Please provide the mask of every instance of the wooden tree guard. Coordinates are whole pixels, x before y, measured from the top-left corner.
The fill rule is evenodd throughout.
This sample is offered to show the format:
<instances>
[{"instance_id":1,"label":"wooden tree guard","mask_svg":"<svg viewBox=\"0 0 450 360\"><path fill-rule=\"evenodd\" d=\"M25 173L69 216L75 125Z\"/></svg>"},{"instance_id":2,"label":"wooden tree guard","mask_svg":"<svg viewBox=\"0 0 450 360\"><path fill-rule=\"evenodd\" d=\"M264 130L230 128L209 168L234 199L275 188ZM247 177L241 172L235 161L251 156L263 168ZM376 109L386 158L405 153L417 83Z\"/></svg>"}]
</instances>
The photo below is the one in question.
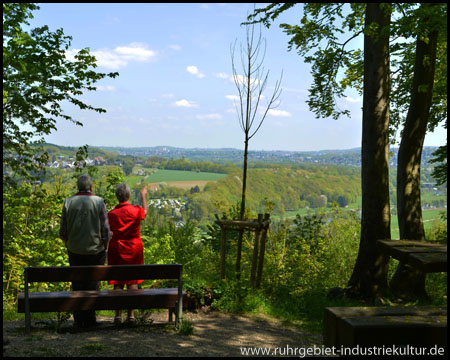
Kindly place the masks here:
<instances>
[{"instance_id":1,"label":"wooden tree guard","mask_svg":"<svg viewBox=\"0 0 450 360\"><path fill-rule=\"evenodd\" d=\"M265 248L267 233L270 223L270 214L265 214L258 214L258 218L253 220L235 220L225 219L217 220L216 223L221 227L221 261L220 265L221 273L221 279L225 279L225 271L226 255L225 251L226 247L226 230L239 230L243 231L246 230L255 232L255 237L250 281L252 287L259 288L261 283ZM258 251L259 253L259 260L258 257Z\"/></svg>"}]
</instances>

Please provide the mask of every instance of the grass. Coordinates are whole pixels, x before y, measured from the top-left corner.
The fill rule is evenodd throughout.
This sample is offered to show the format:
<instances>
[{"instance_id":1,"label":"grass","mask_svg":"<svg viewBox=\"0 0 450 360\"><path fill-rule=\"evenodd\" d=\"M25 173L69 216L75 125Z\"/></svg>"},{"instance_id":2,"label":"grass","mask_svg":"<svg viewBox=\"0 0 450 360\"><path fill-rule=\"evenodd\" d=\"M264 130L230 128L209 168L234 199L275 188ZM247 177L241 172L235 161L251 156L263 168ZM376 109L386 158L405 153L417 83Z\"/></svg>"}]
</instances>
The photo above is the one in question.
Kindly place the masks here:
<instances>
[{"instance_id":1,"label":"grass","mask_svg":"<svg viewBox=\"0 0 450 360\"><path fill-rule=\"evenodd\" d=\"M322 334L323 318L323 311L325 307L340 306L366 306L358 300L345 299L339 300L332 300L327 298L325 289L314 289L316 290L306 291L300 296L293 296L289 294L279 295L275 297L271 298L265 295L262 290L250 290L243 299L227 299L226 303L221 302L216 305L213 302L213 306L221 311L229 313L236 313L246 315L266 315L280 320L286 325L292 326L313 333L318 334Z\"/></svg>"},{"instance_id":2,"label":"grass","mask_svg":"<svg viewBox=\"0 0 450 360\"><path fill-rule=\"evenodd\" d=\"M428 232L432 229L434 220L435 221L439 221L442 211L447 212L447 210L440 210L433 209L429 210L423 210L422 213L422 217L423 219L425 232ZM397 215L391 215L391 238L394 239L399 239L399 232L398 219Z\"/></svg>"},{"instance_id":3,"label":"grass","mask_svg":"<svg viewBox=\"0 0 450 360\"><path fill-rule=\"evenodd\" d=\"M186 336L194 334L194 328L192 324L189 320L184 320L186 319L182 320L178 330L177 331L178 334L182 335L186 335Z\"/></svg>"},{"instance_id":4,"label":"grass","mask_svg":"<svg viewBox=\"0 0 450 360\"><path fill-rule=\"evenodd\" d=\"M130 175L125 177L125 180L130 187L131 188L144 178L141 176L134 175Z\"/></svg>"},{"instance_id":5,"label":"grass","mask_svg":"<svg viewBox=\"0 0 450 360\"><path fill-rule=\"evenodd\" d=\"M149 183L159 183L163 182L168 183L185 182L187 183L188 188L195 186L196 181L200 187L200 188L204 187L205 183L209 181L216 181L228 175L223 174L204 172L200 172L177 170L161 170L157 169L143 168L149 175L144 176L132 175L126 176L125 180L131 188L135 185L142 181ZM188 182L194 182L190 184L186 182Z\"/></svg>"},{"instance_id":6,"label":"grass","mask_svg":"<svg viewBox=\"0 0 450 360\"><path fill-rule=\"evenodd\" d=\"M438 210L432 209L434 210L424 210L422 213L424 222L428 222L436 219L439 220L442 212L447 212L447 210Z\"/></svg>"}]
</instances>

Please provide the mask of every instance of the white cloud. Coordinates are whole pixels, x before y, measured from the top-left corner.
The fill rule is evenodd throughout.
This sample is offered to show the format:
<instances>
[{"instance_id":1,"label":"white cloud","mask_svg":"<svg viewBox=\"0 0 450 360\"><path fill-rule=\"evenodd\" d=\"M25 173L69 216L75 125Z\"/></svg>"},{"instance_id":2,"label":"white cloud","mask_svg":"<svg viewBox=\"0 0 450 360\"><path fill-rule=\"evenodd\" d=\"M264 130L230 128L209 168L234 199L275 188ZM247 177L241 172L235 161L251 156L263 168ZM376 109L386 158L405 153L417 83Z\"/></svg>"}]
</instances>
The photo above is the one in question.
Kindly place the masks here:
<instances>
[{"instance_id":1,"label":"white cloud","mask_svg":"<svg viewBox=\"0 0 450 360\"><path fill-rule=\"evenodd\" d=\"M174 98L175 95L170 93L168 94L162 94L161 97L164 98L170 99Z\"/></svg>"},{"instance_id":2,"label":"white cloud","mask_svg":"<svg viewBox=\"0 0 450 360\"><path fill-rule=\"evenodd\" d=\"M124 59L116 54L108 50L106 51L96 51L91 53L95 56L95 57L97 61L97 65L103 67L113 70L118 70L118 69L126 67L128 65L128 61Z\"/></svg>"},{"instance_id":3,"label":"white cloud","mask_svg":"<svg viewBox=\"0 0 450 360\"><path fill-rule=\"evenodd\" d=\"M184 99L177 101L173 104L177 107L187 107L189 108L194 107L198 107L198 106L195 102L189 101L185 99Z\"/></svg>"},{"instance_id":4,"label":"white cloud","mask_svg":"<svg viewBox=\"0 0 450 360\"><path fill-rule=\"evenodd\" d=\"M240 99L239 96L235 95L226 95L225 97L230 100L237 101L241 100Z\"/></svg>"},{"instance_id":5,"label":"white cloud","mask_svg":"<svg viewBox=\"0 0 450 360\"><path fill-rule=\"evenodd\" d=\"M223 116L217 113L213 113L211 114L196 115L196 118L200 120L221 120Z\"/></svg>"},{"instance_id":6,"label":"white cloud","mask_svg":"<svg viewBox=\"0 0 450 360\"><path fill-rule=\"evenodd\" d=\"M156 56L156 52L152 50L149 50L145 44L137 43L132 43L128 46L120 46L115 48L114 51L117 54L127 60L132 60L142 62L148 61L150 59Z\"/></svg>"},{"instance_id":7,"label":"white cloud","mask_svg":"<svg viewBox=\"0 0 450 360\"><path fill-rule=\"evenodd\" d=\"M119 46L113 49L103 49L90 52L94 55L97 61L97 65L103 67L113 70L117 70L126 67L131 61L144 62L152 60L157 56L157 52L152 50L148 49L146 44L133 42L125 46ZM75 61L75 56L79 51L79 49L74 49L72 50L66 51L66 56L69 61Z\"/></svg>"},{"instance_id":8,"label":"white cloud","mask_svg":"<svg viewBox=\"0 0 450 360\"><path fill-rule=\"evenodd\" d=\"M74 50L69 50L65 52L65 56L67 59L67 60L71 61L75 61L75 57L73 57L77 54L79 50L77 49L72 49Z\"/></svg>"},{"instance_id":9,"label":"white cloud","mask_svg":"<svg viewBox=\"0 0 450 360\"><path fill-rule=\"evenodd\" d=\"M270 109L268 112L268 114L276 117L290 117L292 116L291 113L288 112L283 110Z\"/></svg>"},{"instance_id":10,"label":"white cloud","mask_svg":"<svg viewBox=\"0 0 450 360\"><path fill-rule=\"evenodd\" d=\"M237 95L226 95L225 97L230 100L236 101L240 102L240 97ZM258 96L254 96L253 98L252 96L252 101L256 102L258 100ZM265 99L265 97L262 93L259 97L261 99Z\"/></svg>"},{"instance_id":11,"label":"white cloud","mask_svg":"<svg viewBox=\"0 0 450 360\"><path fill-rule=\"evenodd\" d=\"M115 91L117 90L115 86L110 85L106 85L106 86L99 85L98 87L97 85L97 91L116 92Z\"/></svg>"},{"instance_id":12,"label":"white cloud","mask_svg":"<svg viewBox=\"0 0 450 360\"><path fill-rule=\"evenodd\" d=\"M238 83L245 84L247 84L247 77L246 77L242 75L230 75L226 73L217 73L214 75L218 78L224 79L229 81L231 82L235 82L235 78L236 79ZM258 79L251 78L250 80L251 82L251 86L256 85L261 81Z\"/></svg>"},{"instance_id":13,"label":"white cloud","mask_svg":"<svg viewBox=\"0 0 450 360\"><path fill-rule=\"evenodd\" d=\"M349 102L354 103L359 102L362 100L359 98L354 98L349 96L348 95L345 99Z\"/></svg>"},{"instance_id":14,"label":"white cloud","mask_svg":"<svg viewBox=\"0 0 450 360\"><path fill-rule=\"evenodd\" d=\"M198 78L202 78L206 76L205 75L199 72L198 68L197 67L192 65L193 66L187 66L186 70L190 73L198 77Z\"/></svg>"},{"instance_id":15,"label":"white cloud","mask_svg":"<svg viewBox=\"0 0 450 360\"><path fill-rule=\"evenodd\" d=\"M230 81L237 82L244 85L247 85L248 79L248 78L242 75L234 75L230 77ZM250 78L250 87L255 86L256 86L260 83L260 79Z\"/></svg>"},{"instance_id":16,"label":"white cloud","mask_svg":"<svg viewBox=\"0 0 450 360\"><path fill-rule=\"evenodd\" d=\"M233 79L226 73L217 73L214 75L218 78L225 79L231 79L229 78Z\"/></svg>"}]
</instances>

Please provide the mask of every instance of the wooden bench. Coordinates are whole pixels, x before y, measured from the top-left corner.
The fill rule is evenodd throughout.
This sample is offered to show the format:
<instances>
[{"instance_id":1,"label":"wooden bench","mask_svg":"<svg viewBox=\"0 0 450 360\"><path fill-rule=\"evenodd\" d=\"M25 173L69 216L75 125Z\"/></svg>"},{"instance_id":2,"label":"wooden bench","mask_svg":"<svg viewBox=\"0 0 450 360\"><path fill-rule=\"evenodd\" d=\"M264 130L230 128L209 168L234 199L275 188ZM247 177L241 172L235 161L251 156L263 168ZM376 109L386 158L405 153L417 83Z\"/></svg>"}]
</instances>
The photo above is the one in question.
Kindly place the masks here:
<instances>
[{"instance_id":1,"label":"wooden bench","mask_svg":"<svg viewBox=\"0 0 450 360\"><path fill-rule=\"evenodd\" d=\"M338 348L342 346L351 347L387 346L397 345L402 346L408 345L426 347L430 348L436 345L447 349L447 307L430 306L416 307L396 306L398 307L333 307L325 308L324 315L324 327L323 338L325 346Z\"/></svg>"},{"instance_id":2,"label":"wooden bench","mask_svg":"<svg viewBox=\"0 0 450 360\"><path fill-rule=\"evenodd\" d=\"M425 273L436 272L447 272L447 245L443 244L421 241L399 240L377 240L377 246L379 251L386 255L390 256L402 262L420 270Z\"/></svg>"},{"instance_id":3,"label":"wooden bench","mask_svg":"<svg viewBox=\"0 0 450 360\"><path fill-rule=\"evenodd\" d=\"M326 308L324 312L323 337L325 346L332 347L344 346L349 347L362 346L366 347L384 345L408 345L426 347L439 346L447 349L447 307L426 306L404 307L334 307ZM377 244L379 251L426 273L433 272L447 272L447 245L419 241L397 240L378 240Z\"/></svg>"},{"instance_id":4,"label":"wooden bench","mask_svg":"<svg viewBox=\"0 0 450 360\"><path fill-rule=\"evenodd\" d=\"M25 285L25 291L18 296L18 313L25 313L26 331L29 335L31 327L30 312L64 312L78 310L111 310L134 309L169 308L169 321L172 321L172 313L176 314L175 326L178 327L182 317L183 299L187 294L182 289L182 265L178 264L168 265L102 265L58 267L28 267L24 269ZM63 282L86 281L125 280L136 280L139 279L177 279L179 288L138 289L134 290L101 290L42 292L29 292L29 283L36 282Z\"/></svg>"}]
</instances>

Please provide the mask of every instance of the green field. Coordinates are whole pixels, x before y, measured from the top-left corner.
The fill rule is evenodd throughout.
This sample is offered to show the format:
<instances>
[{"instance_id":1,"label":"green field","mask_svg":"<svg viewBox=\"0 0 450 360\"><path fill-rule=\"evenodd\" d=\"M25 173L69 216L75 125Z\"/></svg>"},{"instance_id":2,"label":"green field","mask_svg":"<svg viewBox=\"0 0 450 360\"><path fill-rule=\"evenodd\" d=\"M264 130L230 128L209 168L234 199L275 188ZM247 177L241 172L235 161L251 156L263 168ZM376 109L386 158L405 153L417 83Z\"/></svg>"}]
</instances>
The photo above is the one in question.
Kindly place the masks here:
<instances>
[{"instance_id":1,"label":"green field","mask_svg":"<svg viewBox=\"0 0 450 360\"><path fill-rule=\"evenodd\" d=\"M422 213L425 231L429 230L432 228L434 220L435 221L439 221L441 216L442 211L443 212L447 212L447 210L440 209L440 210L436 209L433 209L429 210L423 210ZM391 238L394 239L399 239L399 233L398 220L396 215L392 215L394 216L391 216Z\"/></svg>"},{"instance_id":2,"label":"green field","mask_svg":"<svg viewBox=\"0 0 450 360\"><path fill-rule=\"evenodd\" d=\"M125 181L130 187L131 188L138 183L139 183L140 180L144 178L141 176L130 175L125 177Z\"/></svg>"},{"instance_id":3,"label":"green field","mask_svg":"<svg viewBox=\"0 0 450 360\"><path fill-rule=\"evenodd\" d=\"M141 168L151 175L142 176L134 175L126 176L125 181L132 187L138 183L142 180L148 183L157 183L166 182L164 183L177 182L216 181L228 175L223 174L204 172L198 172L178 170L163 170L157 169ZM133 172L135 174L136 167Z\"/></svg>"}]
</instances>

